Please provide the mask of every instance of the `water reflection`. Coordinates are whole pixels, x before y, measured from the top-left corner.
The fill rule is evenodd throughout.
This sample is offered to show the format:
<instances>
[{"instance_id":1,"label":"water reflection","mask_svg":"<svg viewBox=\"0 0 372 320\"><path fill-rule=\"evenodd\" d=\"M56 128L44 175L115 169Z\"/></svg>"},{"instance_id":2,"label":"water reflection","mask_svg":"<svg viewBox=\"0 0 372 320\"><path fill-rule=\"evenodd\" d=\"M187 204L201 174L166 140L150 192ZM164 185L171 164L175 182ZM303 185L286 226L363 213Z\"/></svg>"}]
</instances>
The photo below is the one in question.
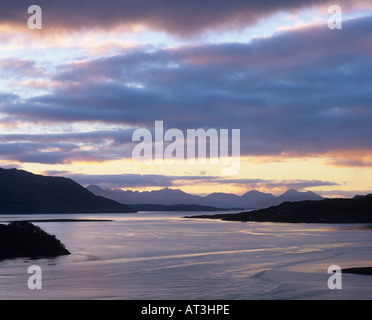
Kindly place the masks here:
<instances>
[{"instance_id":1,"label":"water reflection","mask_svg":"<svg viewBox=\"0 0 372 320\"><path fill-rule=\"evenodd\" d=\"M327 229L329 231L341 231L346 230L344 231L355 230L372 230L372 225L336 225L338 226L333 226Z\"/></svg>"},{"instance_id":2,"label":"water reflection","mask_svg":"<svg viewBox=\"0 0 372 320\"><path fill-rule=\"evenodd\" d=\"M285 224L252 222L242 223L203 219L183 219L184 213L154 213L118 214L33 215L32 220L44 219L37 223L44 231L56 235L65 245L72 254L51 259L32 260L22 258L0 262L0 299L106 299L110 297L117 299L221 299L311 299L343 297L349 299L372 297L372 277L348 284L345 278L345 289L336 293L327 287L327 267L337 263L341 268L372 265L369 259L372 246L372 224ZM27 266L36 264L43 268L43 289L35 293L27 289ZM114 221L78 222L68 222L60 223L61 219L109 219ZM28 220L30 216L20 215L16 216L0 216L0 220Z\"/></svg>"}]
</instances>

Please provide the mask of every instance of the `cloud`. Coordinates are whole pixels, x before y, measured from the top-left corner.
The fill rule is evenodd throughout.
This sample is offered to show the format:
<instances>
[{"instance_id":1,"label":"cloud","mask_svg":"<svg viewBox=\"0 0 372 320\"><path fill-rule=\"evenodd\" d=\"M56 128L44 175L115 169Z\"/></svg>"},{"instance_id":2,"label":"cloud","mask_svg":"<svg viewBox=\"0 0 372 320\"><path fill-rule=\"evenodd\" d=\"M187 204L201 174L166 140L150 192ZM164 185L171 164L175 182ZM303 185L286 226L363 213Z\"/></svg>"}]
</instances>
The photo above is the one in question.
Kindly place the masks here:
<instances>
[{"instance_id":1,"label":"cloud","mask_svg":"<svg viewBox=\"0 0 372 320\"><path fill-rule=\"evenodd\" d=\"M263 1L249 0L241 1L209 0L201 1L195 0L171 2L164 0L124 0L120 1L114 0L99 1L95 0L77 0L73 2L54 0L39 0L38 4L43 10L43 30L70 30L95 28L110 29L122 26L132 29L136 27L141 26L182 36L187 36L213 29L240 29L256 23L261 19L279 12L288 11L290 12L316 6L325 6L333 3L332 1L316 0L285 0L279 1L271 0ZM28 18L27 9L30 5L29 1L23 0L3 3L0 13L0 23L22 25L26 28ZM346 8L353 7L359 7L365 1L353 1L352 5L347 0L341 0L337 2Z\"/></svg>"},{"instance_id":2,"label":"cloud","mask_svg":"<svg viewBox=\"0 0 372 320\"><path fill-rule=\"evenodd\" d=\"M52 164L58 164L69 163L75 161L84 161L89 162L96 161L101 162L131 157L132 148L131 145L131 134L132 130L122 129L124 130L102 131L97 131L77 133L41 134L2 134L0 137L0 155L3 160L33 163Z\"/></svg>"},{"instance_id":3,"label":"cloud","mask_svg":"<svg viewBox=\"0 0 372 320\"><path fill-rule=\"evenodd\" d=\"M281 32L271 37L256 39L249 43L204 44L174 48L151 50L147 47L138 47L123 54L60 65L50 76L50 81L57 84L48 93L24 99L13 94L3 94L4 99L0 102L0 111L14 121L38 123L72 123L82 121L88 123L102 122L153 129L155 120L163 120L166 128L178 128L182 130L197 128L241 129L241 155L313 155L338 153L349 150L364 150L368 153L372 152L372 132L370 128L372 92L370 75L372 71L370 31L372 27L372 16L344 22L343 30L330 30L325 26L316 26L288 32ZM63 141L72 137L67 136L54 137ZM124 137L130 141L130 130ZM83 144L87 138L80 134ZM90 155L86 152L75 155Z\"/></svg>"},{"instance_id":4,"label":"cloud","mask_svg":"<svg viewBox=\"0 0 372 320\"><path fill-rule=\"evenodd\" d=\"M68 171L46 171L42 173L46 175L62 176L67 177L85 186L92 185L98 185L104 188L113 188L123 189L149 187L167 187L182 188L183 186L192 184L216 186L223 184L242 188L244 190L249 191L254 189L263 190L282 190L294 188L298 190L303 190L309 188L327 186L338 186L338 183L329 181L311 180L276 180L254 179L226 179L216 176L176 176L156 174L122 174L100 175L78 174L69 173Z\"/></svg>"},{"instance_id":5,"label":"cloud","mask_svg":"<svg viewBox=\"0 0 372 320\"><path fill-rule=\"evenodd\" d=\"M15 103L20 97L18 95L11 93L0 92L0 105L3 105Z\"/></svg>"}]
</instances>

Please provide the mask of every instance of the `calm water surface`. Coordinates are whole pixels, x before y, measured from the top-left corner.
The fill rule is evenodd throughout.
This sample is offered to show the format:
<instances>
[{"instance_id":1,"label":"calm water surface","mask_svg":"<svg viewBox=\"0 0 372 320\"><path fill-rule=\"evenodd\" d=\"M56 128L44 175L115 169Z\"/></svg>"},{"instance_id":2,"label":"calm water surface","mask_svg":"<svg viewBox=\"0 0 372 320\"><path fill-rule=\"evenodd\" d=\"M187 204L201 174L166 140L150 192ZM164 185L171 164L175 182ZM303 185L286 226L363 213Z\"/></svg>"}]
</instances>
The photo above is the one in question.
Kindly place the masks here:
<instances>
[{"instance_id":1,"label":"calm water surface","mask_svg":"<svg viewBox=\"0 0 372 320\"><path fill-rule=\"evenodd\" d=\"M132 213L131 214L0 216L0 223L25 219L110 219L114 221L84 222L34 222L46 231L57 236L72 254L55 258L35 259L18 258L0 261L0 299L202 299L372 299L372 276L343 274L341 290L329 290L327 284L329 276L326 271L330 265L338 265L342 268L372 266L372 230L369 225L247 223L192 219L184 219L185 212ZM27 267L36 264L42 268L42 290L29 290L27 284Z\"/></svg>"}]
</instances>

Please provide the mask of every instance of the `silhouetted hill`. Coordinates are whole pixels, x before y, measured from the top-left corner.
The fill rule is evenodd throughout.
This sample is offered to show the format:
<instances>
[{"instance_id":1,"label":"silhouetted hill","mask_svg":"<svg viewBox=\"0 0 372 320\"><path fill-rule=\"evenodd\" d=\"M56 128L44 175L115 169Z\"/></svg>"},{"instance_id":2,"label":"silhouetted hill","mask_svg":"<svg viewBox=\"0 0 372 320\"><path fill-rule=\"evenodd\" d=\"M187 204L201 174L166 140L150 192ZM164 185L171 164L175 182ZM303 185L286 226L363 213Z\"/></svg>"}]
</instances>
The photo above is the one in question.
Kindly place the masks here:
<instances>
[{"instance_id":1,"label":"silhouetted hill","mask_svg":"<svg viewBox=\"0 0 372 320\"><path fill-rule=\"evenodd\" d=\"M33 213L123 213L134 212L134 210L120 203L101 197L95 195L77 183L70 179L59 177L51 177L36 175L26 171L14 169L0 169L0 214Z\"/></svg>"},{"instance_id":2,"label":"silhouetted hill","mask_svg":"<svg viewBox=\"0 0 372 320\"><path fill-rule=\"evenodd\" d=\"M52 257L60 255L68 255L70 253L60 241L53 235L48 234L40 228L28 222L15 221L7 225L0 224L0 259L20 257Z\"/></svg>"},{"instance_id":3,"label":"silhouetted hill","mask_svg":"<svg viewBox=\"0 0 372 320\"><path fill-rule=\"evenodd\" d=\"M310 191L304 192L300 192L294 189L290 189L281 195L277 197L274 197L253 203L252 202L251 208L254 209L261 209L279 205L282 203L287 202L296 202L308 200L323 200L324 198Z\"/></svg>"},{"instance_id":4,"label":"silhouetted hill","mask_svg":"<svg viewBox=\"0 0 372 320\"><path fill-rule=\"evenodd\" d=\"M122 203L129 205L146 204L169 205L176 205L180 204L195 205L193 204L202 205L209 205L208 202L203 199L203 197L186 193L181 190L177 189L165 188L160 190L146 191L141 192L137 191L128 190L124 191L119 189L103 189L98 186L93 185L87 187L87 189L97 195L105 197L116 201Z\"/></svg>"},{"instance_id":5,"label":"silhouetted hill","mask_svg":"<svg viewBox=\"0 0 372 320\"><path fill-rule=\"evenodd\" d=\"M279 205L264 209L234 214L228 214L206 215L187 217L188 218L197 218L220 219L228 221L247 221L270 222L305 223L372 223L372 196L364 196L353 199L327 199L315 201L286 202Z\"/></svg>"},{"instance_id":6,"label":"silhouetted hill","mask_svg":"<svg viewBox=\"0 0 372 320\"><path fill-rule=\"evenodd\" d=\"M275 198L273 194L267 193L263 193L256 190L252 190L240 196L234 194L226 193L213 193L204 197L205 201L206 199L210 205L221 207L233 207L231 206L246 208L246 209L251 208L258 202L262 202L268 201Z\"/></svg>"}]
</instances>

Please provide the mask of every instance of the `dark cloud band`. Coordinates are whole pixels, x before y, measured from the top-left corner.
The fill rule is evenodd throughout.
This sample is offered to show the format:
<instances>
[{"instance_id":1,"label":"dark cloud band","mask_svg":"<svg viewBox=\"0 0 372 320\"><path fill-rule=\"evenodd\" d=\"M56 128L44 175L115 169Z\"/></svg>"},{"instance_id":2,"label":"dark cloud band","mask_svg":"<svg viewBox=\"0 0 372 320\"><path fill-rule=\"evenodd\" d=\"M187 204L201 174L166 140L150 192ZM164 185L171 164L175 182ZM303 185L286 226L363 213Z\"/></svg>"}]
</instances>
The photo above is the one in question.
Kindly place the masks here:
<instances>
[{"instance_id":1,"label":"dark cloud band","mask_svg":"<svg viewBox=\"0 0 372 320\"><path fill-rule=\"evenodd\" d=\"M208 0L201 1L197 0L179 1L157 0L105 0L77 0L73 1L47 0L39 0L38 5L43 9L43 29L47 30L60 29L68 30L75 29L100 28L111 28L121 25L132 27L140 24L150 28L164 31L178 35L187 35L196 34L206 30L223 28L227 29L242 28L255 23L261 19L277 12L295 10L320 5L333 4L333 1L323 0L267 0L263 1L249 0L240 1ZM0 22L21 24L26 26L28 16L26 11L31 2L24 0L3 2L0 12ZM341 0L337 3L350 6L350 1ZM353 1L354 5L360 1Z\"/></svg>"},{"instance_id":2,"label":"dark cloud band","mask_svg":"<svg viewBox=\"0 0 372 320\"><path fill-rule=\"evenodd\" d=\"M228 43L213 45L186 46L176 49L161 49L149 52L141 48L119 55L89 60L80 63L60 66L49 79L62 84L47 94L22 99L12 94L3 94L0 106L0 111L15 121L54 123L63 122L97 122L121 124L139 128L153 129L155 120L163 120L165 128L193 129L224 128L241 130L241 155L279 155L283 153L299 155L312 155L351 150L372 151L371 109L372 63L370 57L372 53L371 43L372 17L367 17L344 22L344 30L338 33L322 26L281 33L270 38L256 40L249 43ZM130 142L130 135L128 131L125 137ZM111 133L115 140L119 135Z\"/></svg>"}]
</instances>

